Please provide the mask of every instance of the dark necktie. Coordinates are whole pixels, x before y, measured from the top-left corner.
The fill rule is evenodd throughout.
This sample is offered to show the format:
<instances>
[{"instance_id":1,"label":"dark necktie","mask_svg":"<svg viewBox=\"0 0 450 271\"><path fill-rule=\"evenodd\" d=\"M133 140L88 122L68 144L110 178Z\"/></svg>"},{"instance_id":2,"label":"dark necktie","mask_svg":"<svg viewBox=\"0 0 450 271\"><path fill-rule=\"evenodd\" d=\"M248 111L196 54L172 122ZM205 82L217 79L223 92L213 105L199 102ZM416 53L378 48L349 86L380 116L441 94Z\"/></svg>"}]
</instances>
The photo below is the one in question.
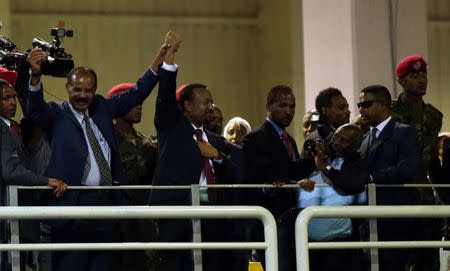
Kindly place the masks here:
<instances>
[{"instance_id":1,"label":"dark necktie","mask_svg":"<svg viewBox=\"0 0 450 271\"><path fill-rule=\"evenodd\" d=\"M95 159L99 168L100 178L100 185L105 186L112 186L112 179L111 170L105 157L101 149L99 142L95 136L88 117L87 115L84 115L84 121L89 142L94 154Z\"/></svg>"},{"instance_id":2,"label":"dark necktie","mask_svg":"<svg viewBox=\"0 0 450 271\"><path fill-rule=\"evenodd\" d=\"M292 145L287 132L285 131L284 130L281 136L285 146L288 154L292 161L293 159L294 161L294 154Z\"/></svg>"},{"instance_id":3,"label":"dark necktie","mask_svg":"<svg viewBox=\"0 0 450 271\"><path fill-rule=\"evenodd\" d=\"M211 165L209 159L203 156L204 168L203 168L207 182L208 186L215 183L213 170ZM197 140L197 141L205 143L205 142L202 137L204 132L200 129L196 129L194 132L196 136ZM208 199L210 202L215 201L216 196L213 189L208 189Z\"/></svg>"},{"instance_id":4,"label":"dark necktie","mask_svg":"<svg viewBox=\"0 0 450 271\"><path fill-rule=\"evenodd\" d=\"M10 123L10 130L12 134L16 136L16 137L20 142L21 138L21 132L20 127L16 122L12 121Z\"/></svg>"},{"instance_id":5,"label":"dark necktie","mask_svg":"<svg viewBox=\"0 0 450 271\"><path fill-rule=\"evenodd\" d=\"M378 129L374 127L373 127L370 132L369 148L373 148L372 147L374 144L377 138L376 136Z\"/></svg>"}]
</instances>

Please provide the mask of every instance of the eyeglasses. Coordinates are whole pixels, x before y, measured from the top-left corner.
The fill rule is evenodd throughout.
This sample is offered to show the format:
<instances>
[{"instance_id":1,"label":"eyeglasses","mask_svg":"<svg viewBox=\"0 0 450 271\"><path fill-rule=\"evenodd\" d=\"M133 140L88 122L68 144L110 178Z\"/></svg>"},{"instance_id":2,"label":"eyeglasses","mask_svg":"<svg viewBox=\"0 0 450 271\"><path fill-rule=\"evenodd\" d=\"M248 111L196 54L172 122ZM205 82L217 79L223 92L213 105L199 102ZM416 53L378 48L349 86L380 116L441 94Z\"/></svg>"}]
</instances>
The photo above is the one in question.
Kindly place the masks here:
<instances>
[{"instance_id":1,"label":"eyeglasses","mask_svg":"<svg viewBox=\"0 0 450 271\"><path fill-rule=\"evenodd\" d=\"M362 101L364 102L357 103L357 107L359 108L363 108L366 109L371 107L375 102L380 102L376 100L368 100L366 101Z\"/></svg>"}]
</instances>

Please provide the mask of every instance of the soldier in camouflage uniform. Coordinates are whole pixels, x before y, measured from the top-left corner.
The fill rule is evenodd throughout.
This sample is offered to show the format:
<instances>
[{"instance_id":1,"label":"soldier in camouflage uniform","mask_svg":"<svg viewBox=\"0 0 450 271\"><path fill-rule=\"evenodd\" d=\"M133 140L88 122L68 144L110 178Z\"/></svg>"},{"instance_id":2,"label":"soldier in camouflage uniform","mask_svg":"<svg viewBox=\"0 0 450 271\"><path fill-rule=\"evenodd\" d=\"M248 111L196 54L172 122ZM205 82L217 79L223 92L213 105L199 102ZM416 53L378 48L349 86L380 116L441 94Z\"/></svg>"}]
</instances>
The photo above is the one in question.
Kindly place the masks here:
<instances>
[{"instance_id":1,"label":"soldier in camouflage uniform","mask_svg":"<svg viewBox=\"0 0 450 271\"><path fill-rule=\"evenodd\" d=\"M441 128L443 116L441 112L432 105L424 102L423 97L426 93L427 87L427 64L421 56L417 55L412 55L403 59L397 66L396 73L399 83L402 87L403 91L398 98L398 100L393 102L391 109L391 115L398 121L412 126L416 129L418 142L421 153L422 162L421 177L414 181L418 184L425 184L430 183L428 176L431 176L430 170L433 168L433 163L438 163L438 134ZM438 249L430 249L426 251L419 251L413 258L414 270L439 270ZM419 233L419 238L426 240L440 240L440 226L439 222L430 220L423 220L423 225L418 229ZM435 200L432 189L427 188L425 189L417 189L417 204L435 204Z\"/></svg>"},{"instance_id":2,"label":"soldier in camouflage uniform","mask_svg":"<svg viewBox=\"0 0 450 271\"><path fill-rule=\"evenodd\" d=\"M132 125L141 121L142 106L140 105L133 108L127 115L116 119L115 126L116 135L119 140L119 151L123 168L127 178L129 185L151 185L154 170L156 166L157 149L156 142L156 138L147 137L138 132ZM120 232L124 242L148 242L157 241L158 229L156 222L152 220L141 220L124 220L120 227ZM156 251L124 251L120 258L121 263L119 269L124 271L133 270L137 270L154 271L158 270L159 258ZM129 205L147 205L150 192L147 190L127 190L129 201ZM119 84L111 89L108 93L108 97L116 95L131 88L134 84Z\"/></svg>"}]
</instances>

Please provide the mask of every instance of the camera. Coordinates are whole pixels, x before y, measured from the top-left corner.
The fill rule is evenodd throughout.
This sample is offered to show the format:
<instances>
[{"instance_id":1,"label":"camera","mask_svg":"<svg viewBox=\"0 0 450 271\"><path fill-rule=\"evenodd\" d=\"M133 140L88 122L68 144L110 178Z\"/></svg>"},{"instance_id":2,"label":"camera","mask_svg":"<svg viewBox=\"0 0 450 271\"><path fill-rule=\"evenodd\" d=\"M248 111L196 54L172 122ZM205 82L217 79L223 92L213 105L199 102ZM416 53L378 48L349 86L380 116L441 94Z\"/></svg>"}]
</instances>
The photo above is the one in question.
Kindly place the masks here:
<instances>
[{"instance_id":1,"label":"camera","mask_svg":"<svg viewBox=\"0 0 450 271\"><path fill-rule=\"evenodd\" d=\"M3 64L7 69L11 70L15 70L17 69L19 64L25 62L27 55L28 54L22 53L20 53L15 51L16 47L16 45L9 39L3 36L0 36L0 64Z\"/></svg>"},{"instance_id":2,"label":"camera","mask_svg":"<svg viewBox=\"0 0 450 271\"><path fill-rule=\"evenodd\" d=\"M33 47L38 47L47 53L48 56L41 66L41 70L42 74L57 77L67 77L68 73L74 66L74 62L71 55L67 53L63 47L61 47L61 39L65 37L73 37L73 31L64 29L62 26L57 28L52 28L50 33L54 38L52 42L48 42L38 37L33 39L32 44ZM7 69L14 70L18 70L26 63L26 59L29 51L21 53L16 51L16 45L10 40L4 36L0 36L0 65L4 65Z\"/></svg>"},{"instance_id":3,"label":"camera","mask_svg":"<svg viewBox=\"0 0 450 271\"><path fill-rule=\"evenodd\" d=\"M316 154L316 150L317 142L320 142L325 143L325 141L321 139L306 139L304 143L303 148L305 152L310 153Z\"/></svg>"},{"instance_id":4,"label":"camera","mask_svg":"<svg viewBox=\"0 0 450 271\"><path fill-rule=\"evenodd\" d=\"M329 144L333 135L335 131L334 127L322 120L320 120L320 116L319 118L317 115L315 120L317 124L317 132L319 136L319 138L315 139L306 139L303 145L303 148L305 152L310 153L316 153L315 149L318 141L319 142L324 143L326 146L326 150L328 154L330 150L330 144Z\"/></svg>"}]
</instances>

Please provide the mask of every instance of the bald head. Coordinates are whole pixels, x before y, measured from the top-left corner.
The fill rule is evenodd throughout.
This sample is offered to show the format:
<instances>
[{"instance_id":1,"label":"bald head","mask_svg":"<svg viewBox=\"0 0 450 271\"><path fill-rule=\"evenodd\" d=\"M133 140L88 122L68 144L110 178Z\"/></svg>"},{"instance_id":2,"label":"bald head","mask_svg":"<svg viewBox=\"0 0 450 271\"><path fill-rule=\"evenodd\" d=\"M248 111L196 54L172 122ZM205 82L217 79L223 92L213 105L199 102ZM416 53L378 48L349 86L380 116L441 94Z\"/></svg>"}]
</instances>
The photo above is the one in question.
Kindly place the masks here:
<instances>
[{"instance_id":1,"label":"bald head","mask_svg":"<svg viewBox=\"0 0 450 271\"><path fill-rule=\"evenodd\" d=\"M331 144L333 149L338 156L346 156L353 153L357 152L362 142L363 138L363 134L361 130L357 125L353 124L344 124L337 129L333 136L331 140Z\"/></svg>"}]
</instances>

